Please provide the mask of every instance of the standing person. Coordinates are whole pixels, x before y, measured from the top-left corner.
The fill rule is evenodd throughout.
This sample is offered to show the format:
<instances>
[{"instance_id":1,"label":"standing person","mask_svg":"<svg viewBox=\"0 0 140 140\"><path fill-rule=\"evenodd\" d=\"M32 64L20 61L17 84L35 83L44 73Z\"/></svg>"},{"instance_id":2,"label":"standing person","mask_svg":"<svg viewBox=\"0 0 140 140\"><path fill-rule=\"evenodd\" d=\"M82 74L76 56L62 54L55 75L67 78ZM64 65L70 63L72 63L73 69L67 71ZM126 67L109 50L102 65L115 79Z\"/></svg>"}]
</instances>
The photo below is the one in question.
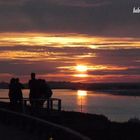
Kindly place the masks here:
<instances>
[{"instance_id":1,"label":"standing person","mask_svg":"<svg viewBox=\"0 0 140 140\"><path fill-rule=\"evenodd\" d=\"M16 80L17 79L13 78L10 80L9 89L9 95L10 103L11 105L15 105L16 103L15 92L16 94Z\"/></svg>"},{"instance_id":2,"label":"standing person","mask_svg":"<svg viewBox=\"0 0 140 140\"><path fill-rule=\"evenodd\" d=\"M10 104L16 107L17 108L18 108L18 104L22 104L22 98L23 100L22 91L22 84L20 83L18 78L14 79L16 78L13 78L10 80L9 91Z\"/></svg>"},{"instance_id":3,"label":"standing person","mask_svg":"<svg viewBox=\"0 0 140 140\"><path fill-rule=\"evenodd\" d=\"M17 103L22 104L23 97L22 90L23 87L19 80L19 78L17 78L15 79L16 89L16 96L15 94L16 101Z\"/></svg>"},{"instance_id":4,"label":"standing person","mask_svg":"<svg viewBox=\"0 0 140 140\"><path fill-rule=\"evenodd\" d=\"M31 73L31 80L29 80L29 84L28 82L30 93L29 94L29 98L31 106L34 107L36 106L36 102L38 91L38 87L37 89L38 86L36 77L35 73Z\"/></svg>"},{"instance_id":5,"label":"standing person","mask_svg":"<svg viewBox=\"0 0 140 140\"><path fill-rule=\"evenodd\" d=\"M46 99L50 99L52 95L53 94L51 89L44 79L38 79L38 98L41 99L38 103L39 103L39 107L43 107L43 105L46 100Z\"/></svg>"}]
</instances>

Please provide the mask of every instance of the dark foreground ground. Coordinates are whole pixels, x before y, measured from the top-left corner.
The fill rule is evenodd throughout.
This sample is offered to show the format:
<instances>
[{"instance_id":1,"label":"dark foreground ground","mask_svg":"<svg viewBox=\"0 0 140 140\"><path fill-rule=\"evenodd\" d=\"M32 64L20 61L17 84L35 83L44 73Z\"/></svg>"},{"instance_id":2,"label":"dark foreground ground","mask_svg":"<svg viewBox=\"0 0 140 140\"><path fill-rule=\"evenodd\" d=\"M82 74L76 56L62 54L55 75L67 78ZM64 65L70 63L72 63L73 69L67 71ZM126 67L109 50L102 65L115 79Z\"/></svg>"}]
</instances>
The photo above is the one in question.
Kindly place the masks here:
<instances>
[{"instance_id":1,"label":"dark foreground ground","mask_svg":"<svg viewBox=\"0 0 140 140\"><path fill-rule=\"evenodd\" d=\"M82 113L74 112L63 112L65 111L61 112L59 116L52 117L44 116L40 116L44 119L49 120L56 123L69 127L91 138L94 140L135 140L140 139L140 123L132 122L121 123L113 122L109 121L105 116L99 115L86 114Z\"/></svg>"},{"instance_id":2,"label":"dark foreground ground","mask_svg":"<svg viewBox=\"0 0 140 140\"><path fill-rule=\"evenodd\" d=\"M0 123L0 140L38 140L37 137L24 131L20 130L16 128L13 128L13 126L6 125L2 123Z\"/></svg>"},{"instance_id":3,"label":"dark foreground ground","mask_svg":"<svg viewBox=\"0 0 140 140\"><path fill-rule=\"evenodd\" d=\"M28 109L27 107L26 113L43 119L49 121L54 122L61 125L66 126L75 130L89 137L94 140L139 140L140 138L140 123L138 122L127 122L123 123L113 122L109 121L106 116L100 115L96 115L74 112L69 112L61 111L63 112L58 112L52 111L54 112L49 112L43 109L35 110L34 111L29 107ZM6 106L7 109L10 109L8 108L10 107ZM20 111L15 109L14 109L16 111Z\"/></svg>"}]
</instances>

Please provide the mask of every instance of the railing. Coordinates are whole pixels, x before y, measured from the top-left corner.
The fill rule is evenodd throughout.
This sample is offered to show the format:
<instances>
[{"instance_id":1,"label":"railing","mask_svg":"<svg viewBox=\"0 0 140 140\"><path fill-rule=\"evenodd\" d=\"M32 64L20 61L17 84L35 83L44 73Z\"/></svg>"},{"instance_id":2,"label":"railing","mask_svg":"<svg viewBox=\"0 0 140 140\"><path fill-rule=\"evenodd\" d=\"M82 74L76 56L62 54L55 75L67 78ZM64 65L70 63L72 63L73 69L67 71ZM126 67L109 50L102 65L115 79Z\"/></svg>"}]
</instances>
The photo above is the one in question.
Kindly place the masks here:
<instances>
[{"instance_id":1,"label":"railing","mask_svg":"<svg viewBox=\"0 0 140 140\"><path fill-rule=\"evenodd\" d=\"M58 111L61 111L61 99L55 98L45 99L41 98L43 99L33 99L33 101L37 101L35 102L40 101L42 100L46 102L44 107L48 110L51 111L54 109ZM23 98L22 103L22 110L24 114L27 106L28 105L30 105L29 101L30 102L29 98ZM1 98L0 97L0 101L4 100L2 101L8 100L9 102L9 98L5 97ZM56 107L55 109L55 105L56 103Z\"/></svg>"},{"instance_id":2,"label":"railing","mask_svg":"<svg viewBox=\"0 0 140 140\"><path fill-rule=\"evenodd\" d=\"M43 99L33 99L33 101L44 101L44 99L46 103L47 101L46 106L47 110L51 110L50 111L54 109L54 103L57 103L56 107L57 106L56 110L61 111L61 99L55 98L45 99L41 98ZM30 100L28 98L24 98L23 101L23 105L26 106L27 106L27 105Z\"/></svg>"}]
</instances>

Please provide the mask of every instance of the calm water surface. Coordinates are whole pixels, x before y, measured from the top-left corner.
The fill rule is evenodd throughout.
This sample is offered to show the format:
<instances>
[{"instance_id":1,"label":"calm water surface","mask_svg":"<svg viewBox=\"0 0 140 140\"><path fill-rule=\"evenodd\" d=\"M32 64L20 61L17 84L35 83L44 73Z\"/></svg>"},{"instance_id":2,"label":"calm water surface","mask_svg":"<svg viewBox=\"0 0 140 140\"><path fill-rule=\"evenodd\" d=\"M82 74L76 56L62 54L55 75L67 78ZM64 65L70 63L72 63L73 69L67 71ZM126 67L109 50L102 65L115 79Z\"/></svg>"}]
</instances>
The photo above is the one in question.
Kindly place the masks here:
<instances>
[{"instance_id":1,"label":"calm water surface","mask_svg":"<svg viewBox=\"0 0 140 140\"><path fill-rule=\"evenodd\" d=\"M53 97L62 99L62 108L63 110L76 111L89 113L96 114L103 114L107 116L110 120L115 121L126 121L131 118L138 117L136 118L140 118L140 97L130 96L125 96L113 95L100 92L92 91L71 90L56 89L57 90L53 90ZM8 90L0 89L0 97L7 97L8 95ZM24 97L28 97L29 90L23 90Z\"/></svg>"}]
</instances>

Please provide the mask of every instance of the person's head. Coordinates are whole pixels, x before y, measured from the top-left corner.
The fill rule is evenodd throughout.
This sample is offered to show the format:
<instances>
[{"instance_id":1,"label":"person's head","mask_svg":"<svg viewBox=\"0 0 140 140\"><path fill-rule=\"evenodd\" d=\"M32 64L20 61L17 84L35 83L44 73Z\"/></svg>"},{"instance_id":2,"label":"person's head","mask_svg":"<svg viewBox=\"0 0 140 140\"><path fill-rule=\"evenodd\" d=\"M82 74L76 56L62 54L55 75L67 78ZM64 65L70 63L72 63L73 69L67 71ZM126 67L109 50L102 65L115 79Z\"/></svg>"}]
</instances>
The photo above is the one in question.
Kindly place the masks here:
<instances>
[{"instance_id":1,"label":"person's head","mask_svg":"<svg viewBox=\"0 0 140 140\"><path fill-rule=\"evenodd\" d=\"M31 79L35 79L35 73L31 73Z\"/></svg>"},{"instance_id":2,"label":"person's head","mask_svg":"<svg viewBox=\"0 0 140 140\"><path fill-rule=\"evenodd\" d=\"M10 84L15 83L15 78L11 78L10 83Z\"/></svg>"},{"instance_id":3,"label":"person's head","mask_svg":"<svg viewBox=\"0 0 140 140\"><path fill-rule=\"evenodd\" d=\"M19 83L19 78L16 78L15 81L17 83Z\"/></svg>"}]
</instances>

